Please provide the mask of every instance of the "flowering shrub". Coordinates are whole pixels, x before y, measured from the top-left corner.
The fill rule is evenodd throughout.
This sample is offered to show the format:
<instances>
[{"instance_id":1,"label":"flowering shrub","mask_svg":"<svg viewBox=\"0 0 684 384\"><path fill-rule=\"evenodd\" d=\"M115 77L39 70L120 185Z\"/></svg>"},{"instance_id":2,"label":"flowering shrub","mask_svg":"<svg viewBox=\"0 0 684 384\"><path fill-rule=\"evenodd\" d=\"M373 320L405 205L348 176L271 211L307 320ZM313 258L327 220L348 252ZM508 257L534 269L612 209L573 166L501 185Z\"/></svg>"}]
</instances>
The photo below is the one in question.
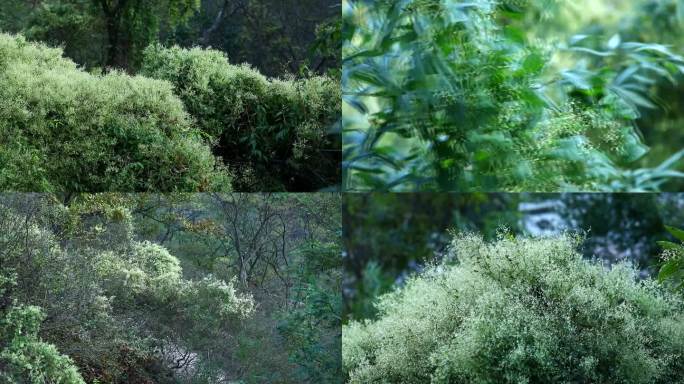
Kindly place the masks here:
<instances>
[{"instance_id":1,"label":"flowering shrub","mask_svg":"<svg viewBox=\"0 0 684 384\"><path fill-rule=\"evenodd\" d=\"M104 76L92 75L80 69L71 61L63 58L61 50L26 42L22 37L0 34L0 165L0 186L3 190L36 191L190 191L231 189L229 174L218 165L208 146L191 126L182 104L168 83L139 77L132 77L116 72Z\"/></svg>"},{"instance_id":2,"label":"flowering shrub","mask_svg":"<svg viewBox=\"0 0 684 384\"><path fill-rule=\"evenodd\" d=\"M9 384L29 382L34 383L44 382L70 384L81 384L85 383L73 361L68 357L61 354L54 345L42 341L38 335L41 324L45 320L45 315L39 307L18 304L10 294L17 288L16 273L0 268L0 382ZM4 241L0 237L0 244Z\"/></svg>"},{"instance_id":3,"label":"flowering shrub","mask_svg":"<svg viewBox=\"0 0 684 384\"><path fill-rule=\"evenodd\" d=\"M266 189L319 189L339 183L339 136L330 131L341 116L341 97L339 83L328 77L314 77L298 80L269 79L247 65L231 65L224 54L218 51L198 49L166 48L151 45L145 52L145 59L141 73L146 76L170 81L200 129L218 143L216 153L243 177L244 189L255 189L248 177L255 170L261 185L270 184Z\"/></svg>"},{"instance_id":4,"label":"flowering shrub","mask_svg":"<svg viewBox=\"0 0 684 384\"><path fill-rule=\"evenodd\" d=\"M350 383L386 382L407 383L682 383L681 373L684 368L684 302L677 296L667 292L652 280L637 281L635 270L621 263L608 270L601 265L584 260L576 250L578 239L568 235L541 239L518 239L502 237L497 242L487 243L475 235L458 235L452 242L449 261L432 267L421 275L410 279L404 287L379 298L377 319L351 323L343 328L343 364Z\"/></svg>"}]
</instances>

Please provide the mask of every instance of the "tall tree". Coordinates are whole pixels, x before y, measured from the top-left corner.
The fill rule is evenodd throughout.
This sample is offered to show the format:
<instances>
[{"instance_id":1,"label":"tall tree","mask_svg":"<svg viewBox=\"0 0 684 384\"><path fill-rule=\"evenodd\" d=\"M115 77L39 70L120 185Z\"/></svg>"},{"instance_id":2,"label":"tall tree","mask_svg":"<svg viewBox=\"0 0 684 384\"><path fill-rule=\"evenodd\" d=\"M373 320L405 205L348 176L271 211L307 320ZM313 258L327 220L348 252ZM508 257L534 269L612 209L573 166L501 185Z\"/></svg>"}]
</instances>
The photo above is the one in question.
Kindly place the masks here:
<instances>
[{"instance_id":1,"label":"tall tree","mask_svg":"<svg viewBox=\"0 0 684 384\"><path fill-rule=\"evenodd\" d=\"M23 30L31 38L65 46L66 54L81 64L134 70L144 48L158 39L162 27L172 29L187 21L199 7L200 0L41 0L32 9L31 16Z\"/></svg>"}]
</instances>

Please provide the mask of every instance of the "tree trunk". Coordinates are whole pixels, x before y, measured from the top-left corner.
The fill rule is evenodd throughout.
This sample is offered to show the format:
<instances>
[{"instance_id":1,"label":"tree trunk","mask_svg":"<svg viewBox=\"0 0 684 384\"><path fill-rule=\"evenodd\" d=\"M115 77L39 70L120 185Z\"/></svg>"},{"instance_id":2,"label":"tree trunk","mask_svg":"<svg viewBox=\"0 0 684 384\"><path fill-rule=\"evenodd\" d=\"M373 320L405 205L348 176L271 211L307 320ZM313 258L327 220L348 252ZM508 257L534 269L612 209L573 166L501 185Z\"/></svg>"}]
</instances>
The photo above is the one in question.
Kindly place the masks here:
<instances>
[{"instance_id":1,"label":"tree trunk","mask_svg":"<svg viewBox=\"0 0 684 384\"><path fill-rule=\"evenodd\" d=\"M204 30L200 39L200 44L203 46L207 46L210 38L213 33L217 30L221 23L228 5L229 0L224 0L223 4L221 8L215 18L210 27Z\"/></svg>"},{"instance_id":2,"label":"tree trunk","mask_svg":"<svg viewBox=\"0 0 684 384\"><path fill-rule=\"evenodd\" d=\"M99 0L105 19L108 45L107 50L107 55L105 63L106 67L112 68L121 66L119 50L120 41L121 17L128 0L119 0L115 3L111 4L106 0Z\"/></svg>"},{"instance_id":3,"label":"tree trunk","mask_svg":"<svg viewBox=\"0 0 684 384\"><path fill-rule=\"evenodd\" d=\"M210 26L202 32L202 35L199 41L201 46L208 46L211 36L221 25L223 21L228 15L228 7L231 2L230 0L224 0L223 4L221 8ZM240 0L234 4L234 8L231 10L230 15L231 16L235 15L239 10L243 9L246 5L244 1Z\"/></svg>"},{"instance_id":4,"label":"tree trunk","mask_svg":"<svg viewBox=\"0 0 684 384\"><path fill-rule=\"evenodd\" d=\"M118 63L119 33L119 27L117 21L113 19L108 17L107 22L108 46L107 52L107 56L105 64L106 67L112 68L116 67Z\"/></svg>"},{"instance_id":5,"label":"tree trunk","mask_svg":"<svg viewBox=\"0 0 684 384\"><path fill-rule=\"evenodd\" d=\"M240 254L240 267L239 269L240 281L243 287L246 288L248 287L248 279L247 268L244 257Z\"/></svg>"}]
</instances>

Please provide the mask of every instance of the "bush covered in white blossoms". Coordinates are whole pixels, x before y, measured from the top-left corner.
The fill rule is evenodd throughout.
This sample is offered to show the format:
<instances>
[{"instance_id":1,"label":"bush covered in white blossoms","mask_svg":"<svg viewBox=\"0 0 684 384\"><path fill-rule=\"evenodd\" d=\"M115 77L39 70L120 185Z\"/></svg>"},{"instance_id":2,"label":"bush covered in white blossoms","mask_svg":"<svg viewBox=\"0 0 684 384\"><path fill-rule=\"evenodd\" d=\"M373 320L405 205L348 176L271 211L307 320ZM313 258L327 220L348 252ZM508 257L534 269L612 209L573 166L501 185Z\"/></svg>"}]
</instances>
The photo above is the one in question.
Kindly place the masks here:
<instances>
[{"instance_id":1,"label":"bush covered in white blossoms","mask_svg":"<svg viewBox=\"0 0 684 384\"><path fill-rule=\"evenodd\" d=\"M375 320L352 322L343 328L343 364L349 383L684 383L684 304L679 296L667 292L650 279L638 281L634 268L620 263L607 270L603 265L583 260L577 249L578 238L566 235L555 238L538 239L501 237L491 244L474 235L457 235L451 246L451 258L455 263L446 262L428 269L421 275L410 279L404 287L381 297L378 302L379 314Z\"/></svg>"}]
</instances>

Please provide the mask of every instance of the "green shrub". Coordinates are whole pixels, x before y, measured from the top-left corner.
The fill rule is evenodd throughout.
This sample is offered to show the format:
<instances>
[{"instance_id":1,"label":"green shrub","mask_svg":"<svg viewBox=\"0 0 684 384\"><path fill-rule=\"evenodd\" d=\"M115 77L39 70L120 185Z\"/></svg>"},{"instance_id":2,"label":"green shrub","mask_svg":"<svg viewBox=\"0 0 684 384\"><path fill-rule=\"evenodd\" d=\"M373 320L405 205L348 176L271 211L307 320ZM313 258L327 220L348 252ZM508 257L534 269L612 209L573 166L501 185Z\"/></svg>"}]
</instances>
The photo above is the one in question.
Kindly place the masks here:
<instances>
[{"instance_id":1,"label":"green shrub","mask_svg":"<svg viewBox=\"0 0 684 384\"><path fill-rule=\"evenodd\" d=\"M376 321L353 322L343 329L343 364L350 383L582 383L683 383L681 373L684 368L684 303L676 296L667 292L651 280L638 281L634 269L625 265L616 265L609 271L601 265L583 260L575 249L579 242L571 236L540 239L501 238L493 243L485 243L479 236L456 236L450 254L458 259L456 266L445 263L428 269L423 275L410 279L404 288L381 297L378 303L379 315Z\"/></svg>"},{"instance_id":2,"label":"green shrub","mask_svg":"<svg viewBox=\"0 0 684 384\"><path fill-rule=\"evenodd\" d=\"M340 343L341 333L341 320L340 316L342 304L341 289L341 249L338 243L322 243L313 241L304 244L298 251L305 262L294 271L296 283L293 284L293 290L301 298L297 300L300 304L286 308L281 315L281 320L278 325L278 331L282 336L289 351L290 360L297 364L300 382L335 383L342 383Z\"/></svg>"},{"instance_id":3,"label":"green shrub","mask_svg":"<svg viewBox=\"0 0 684 384\"><path fill-rule=\"evenodd\" d=\"M2 339L9 336L6 347L0 350L0 378L1 383L47 383L84 384L85 382L70 358L60 354L54 345L40 341L38 337L38 331L44 315L38 307L12 307L4 318L0 318L0 345L5 344Z\"/></svg>"},{"instance_id":4,"label":"green shrub","mask_svg":"<svg viewBox=\"0 0 684 384\"><path fill-rule=\"evenodd\" d=\"M57 191L188 191L230 189L230 182L227 171L218 166L208 146L193 129L180 101L174 96L170 84L161 81L129 76L116 72L103 76L92 75L78 69L74 63L61 57L61 50L27 42L21 37L0 34L0 171L0 187L4 190Z\"/></svg>"},{"instance_id":5,"label":"green shrub","mask_svg":"<svg viewBox=\"0 0 684 384\"><path fill-rule=\"evenodd\" d=\"M256 311L253 295L238 288L234 280L224 281L210 275L196 280L185 279L180 260L162 246L148 241L137 241L128 233L137 233L133 217L117 198L109 193L76 198L68 208L61 205L48 196L40 203L41 197L18 197L26 205L14 205L0 200L0 383L58 383L69 384L83 382L64 378L79 378L76 366L88 383L98 380L103 383L173 383L168 359L175 355L159 350L160 346L176 346L203 356L193 363L196 368L209 370L217 376L221 369L213 368L223 356L211 354L225 344Z\"/></svg>"},{"instance_id":6,"label":"green shrub","mask_svg":"<svg viewBox=\"0 0 684 384\"><path fill-rule=\"evenodd\" d=\"M339 182L339 137L330 133L331 128L341 116L341 96L339 84L328 77L316 77L300 80L268 79L247 65L231 65L221 52L196 48L188 50L177 47L167 48L152 46L146 50L141 74L151 77L170 81L191 115L195 118L200 129L217 142L216 153L242 176L242 189L255 189L248 177L253 173L258 174L260 187L273 188L311 190L330 186Z\"/></svg>"},{"instance_id":7,"label":"green shrub","mask_svg":"<svg viewBox=\"0 0 684 384\"><path fill-rule=\"evenodd\" d=\"M48 383L81 384L85 383L73 362L69 357L60 354L55 346L44 342L38 336L41 324L45 320L45 315L39 307L18 305L11 295L12 291L16 289L16 275L0 267L0 383L6 384L23 383Z\"/></svg>"}]
</instances>

